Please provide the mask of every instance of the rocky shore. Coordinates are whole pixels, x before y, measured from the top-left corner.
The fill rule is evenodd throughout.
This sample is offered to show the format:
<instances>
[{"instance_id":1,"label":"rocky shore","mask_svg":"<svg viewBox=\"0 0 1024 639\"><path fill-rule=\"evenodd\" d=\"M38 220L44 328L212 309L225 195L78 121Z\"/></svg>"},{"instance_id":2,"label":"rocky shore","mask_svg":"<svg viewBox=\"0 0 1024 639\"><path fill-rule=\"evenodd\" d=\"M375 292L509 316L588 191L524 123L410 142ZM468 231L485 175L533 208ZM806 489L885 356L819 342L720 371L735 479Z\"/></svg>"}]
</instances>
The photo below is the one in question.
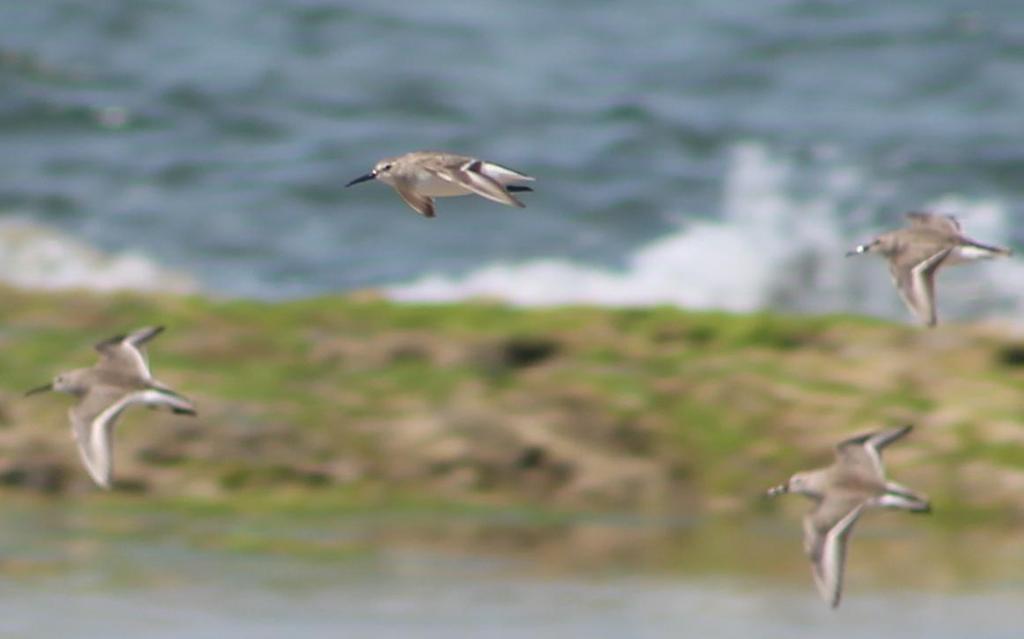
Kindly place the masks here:
<instances>
[{"instance_id":1,"label":"rocky shore","mask_svg":"<svg viewBox=\"0 0 1024 639\"><path fill-rule=\"evenodd\" d=\"M386 504L390 499L416 499L576 510L606 509L664 514L741 512L762 507L757 494L795 470L829 461L831 444L843 436L886 425L913 422L918 430L887 454L893 477L931 493L936 510L949 518L990 517L1019 522L1024 515L1024 337L1002 326L942 326L933 331L848 316L804 317L687 312L675 309L616 310L589 308L522 310L484 302L441 306L397 305L365 295L273 303L182 297L29 292L0 288L0 485L5 492L96 493L78 462L66 420L69 396L22 397L23 390L47 381L57 372L93 362L92 342L143 324L165 324L169 329L151 347L156 376L196 400L201 414L195 419L135 409L126 413L116 432L115 489L171 497L220 499L338 495Z\"/></svg>"}]
</instances>

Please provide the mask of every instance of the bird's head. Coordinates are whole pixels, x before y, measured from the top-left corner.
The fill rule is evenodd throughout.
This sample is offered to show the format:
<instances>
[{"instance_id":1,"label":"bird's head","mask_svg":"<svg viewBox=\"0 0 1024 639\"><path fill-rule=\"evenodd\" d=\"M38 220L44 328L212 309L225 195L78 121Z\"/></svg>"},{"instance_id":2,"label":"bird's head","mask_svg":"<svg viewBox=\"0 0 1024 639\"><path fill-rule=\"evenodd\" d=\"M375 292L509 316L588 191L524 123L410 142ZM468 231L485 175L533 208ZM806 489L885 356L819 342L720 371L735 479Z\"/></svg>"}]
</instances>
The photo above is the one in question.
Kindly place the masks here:
<instances>
[{"instance_id":1,"label":"bird's head","mask_svg":"<svg viewBox=\"0 0 1024 639\"><path fill-rule=\"evenodd\" d=\"M393 182L393 178L394 158L389 158L380 161L374 166L373 170L368 173L358 177L345 184L346 188L360 183L375 179L390 184Z\"/></svg>"},{"instance_id":2,"label":"bird's head","mask_svg":"<svg viewBox=\"0 0 1024 639\"><path fill-rule=\"evenodd\" d=\"M810 473L798 472L790 477L788 481L784 483L769 489L766 494L770 497L774 497L782 494L793 493L802 494L810 496L817 496L821 493L817 488Z\"/></svg>"},{"instance_id":3,"label":"bird's head","mask_svg":"<svg viewBox=\"0 0 1024 639\"><path fill-rule=\"evenodd\" d=\"M80 378L82 374L86 369L77 370L59 374L49 383L32 389L25 393L26 397L44 392L53 391L75 394L80 394L83 390Z\"/></svg>"}]
</instances>

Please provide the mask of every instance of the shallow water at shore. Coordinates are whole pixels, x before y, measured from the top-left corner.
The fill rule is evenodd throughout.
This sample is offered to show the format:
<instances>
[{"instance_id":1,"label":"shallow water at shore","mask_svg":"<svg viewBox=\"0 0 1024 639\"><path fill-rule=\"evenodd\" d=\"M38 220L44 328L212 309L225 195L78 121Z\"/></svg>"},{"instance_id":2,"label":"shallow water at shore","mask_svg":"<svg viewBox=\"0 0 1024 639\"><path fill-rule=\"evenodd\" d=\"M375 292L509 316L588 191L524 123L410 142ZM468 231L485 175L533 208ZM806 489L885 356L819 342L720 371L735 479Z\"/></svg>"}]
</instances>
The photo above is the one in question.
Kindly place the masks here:
<instances>
[{"instance_id":1,"label":"shallow water at shore","mask_svg":"<svg viewBox=\"0 0 1024 639\"><path fill-rule=\"evenodd\" d=\"M696 632L705 637L740 637L761 636L818 637L822 631L833 637L1012 637L1019 629L1019 596L1011 593L930 594L917 592L860 595L834 614L808 595L791 589L752 588L741 582L679 579L668 581L634 578L594 581L572 578L556 580L510 579L465 561L410 557L392 569L339 574L334 584L308 592L297 592L260 582L198 584L191 587L133 589L125 592L100 592L73 586L4 592L2 628L6 636L276 637L287 631L305 636L416 637L509 637L513 636L670 637ZM60 615L46 614L54 608L63 611Z\"/></svg>"},{"instance_id":2,"label":"shallow water at shore","mask_svg":"<svg viewBox=\"0 0 1024 639\"><path fill-rule=\"evenodd\" d=\"M196 637L272 637L286 631L311 636L391 637L520 636L669 637L697 632L706 637L786 636L887 637L1012 637L1019 629L1024 555L1011 530L938 530L913 520L882 515L862 525L851 553L845 601L839 611L829 611L816 596L799 549L798 522L785 513L766 519L707 522L605 516L542 522L515 512L466 515L388 512L352 514L199 513L145 505L58 502L16 503L5 519L0 567L0 632L6 637L99 636Z\"/></svg>"}]
</instances>

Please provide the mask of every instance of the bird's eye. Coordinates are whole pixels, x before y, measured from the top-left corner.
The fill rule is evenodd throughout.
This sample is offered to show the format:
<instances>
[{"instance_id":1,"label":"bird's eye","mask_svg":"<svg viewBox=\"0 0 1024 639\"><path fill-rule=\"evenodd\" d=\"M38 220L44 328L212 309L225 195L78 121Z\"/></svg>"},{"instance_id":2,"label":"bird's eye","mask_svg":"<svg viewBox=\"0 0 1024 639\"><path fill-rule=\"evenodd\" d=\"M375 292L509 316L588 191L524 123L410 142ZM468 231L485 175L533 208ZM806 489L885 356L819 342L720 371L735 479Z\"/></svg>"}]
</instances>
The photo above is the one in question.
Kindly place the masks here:
<instances>
[{"instance_id":1,"label":"bird's eye","mask_svg":"<svg viewBox=\"0 0 1024 639\"><path fill-rule=\"evenodd\" d=\"M385 164L382 168L381 170L383 171L387 171L391 169L392 165L390 164Z\"/></svg>"}]
</instances>

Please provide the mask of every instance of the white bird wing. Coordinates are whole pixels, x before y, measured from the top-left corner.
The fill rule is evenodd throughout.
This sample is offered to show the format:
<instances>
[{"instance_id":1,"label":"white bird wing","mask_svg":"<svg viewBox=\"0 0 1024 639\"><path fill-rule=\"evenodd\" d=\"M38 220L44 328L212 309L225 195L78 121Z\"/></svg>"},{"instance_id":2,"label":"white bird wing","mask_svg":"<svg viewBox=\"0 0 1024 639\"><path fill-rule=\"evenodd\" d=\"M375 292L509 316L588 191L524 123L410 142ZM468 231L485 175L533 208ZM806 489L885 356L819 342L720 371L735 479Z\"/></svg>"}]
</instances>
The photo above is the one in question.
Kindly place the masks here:
<instances>
[{"instance_id":1,"label":"white bird wing","mask_svg":"<svg viewBox=\"0 0 1024 639\"><path fill-rule=\"evenodd\" d=\"M109 489L112 472L112 429L117 418L124 409L133 402L134 393L107 386L95 386L74 406L68 412L80 456L89 474L98 485Z\"/></svg>"},{"instance_id":2,"label":"white bird wing","mask_svg":"<svg viewBox=\"0 0 1024 639\"><path fill-rule=\"evenodd\" d=\"M840 498L826 499L815 510L804 518L805 538L805 547L812 564L812 572L818 591L826 602L833 608L838 607L841 597L848 539L854 525L867 505L862 499L850 508L851 500Z\"/></svg>"},{"instance_id":3,"label":"white bird wing","mask_svg":"<svg viewBox=\"0 0 1024 639\"><path fill-rule=\"evenodd\" d=\"M435 175L440 178L463 187L484 198L500 203L520 208L526 207L522 202L508 192L498 180L483 173L482 171L484 163L480 160L472 160L456 168L446 166L434 168Z\"/></svg>"},{"instance_id":4,"label":"white bird wing","mask_svg":"<svg viewBox=\"0 0 1024 639\"><path fill-rule=\"evenodd\" d=\"M123 374L135 375L148 380L151 376L148 360L144 347L145 343L152 339L165 329L161 326L143 328L126 335L118 335L103 341L95 345L95 349L100 353L100 361L95 368Z\"/></svg>"},{"instance_id":5,"label":"white bird wing","mask_svg":"<svg viewBox=\"0 0 1024 639\"><path fill-rule=\"evenodd\" d=\"M110 488L113 469L113 450L112 437L114 425L122 412L131 405L138 404L165 406L181 412L194 412L193 407L187 400L152 389L128 391L110 386L94 386L69 412L72 430L82 461L93 480L103 488Z\"/></svg>"},{"instance_id":6,"label":"white bird wing","mask_svg":"<svg viewBox=\"0 0 1024 639\"><path fill-rule=\"evenodd\" d=\"M481 165L478 171L482 174L494 180L503 186L524 181L535 181L534 177L527 175L506 167L491 162L481 161Z\"/></svg>"},{"instance_id":7,"label":"white bird wing","mask_svg":"<svg viewBox=\"0 0 1024 639\"><path fill-rule=\"evenodd\" d=\"M934 276L936 271L952 251L954 247L946 247L921 260L917 260L913 254L898 255L890 260L890 271L895 285L901 297L909 309L923 322L929 326L934 326L937 320L935 305Z\"/></svg>"}]
</instances>

